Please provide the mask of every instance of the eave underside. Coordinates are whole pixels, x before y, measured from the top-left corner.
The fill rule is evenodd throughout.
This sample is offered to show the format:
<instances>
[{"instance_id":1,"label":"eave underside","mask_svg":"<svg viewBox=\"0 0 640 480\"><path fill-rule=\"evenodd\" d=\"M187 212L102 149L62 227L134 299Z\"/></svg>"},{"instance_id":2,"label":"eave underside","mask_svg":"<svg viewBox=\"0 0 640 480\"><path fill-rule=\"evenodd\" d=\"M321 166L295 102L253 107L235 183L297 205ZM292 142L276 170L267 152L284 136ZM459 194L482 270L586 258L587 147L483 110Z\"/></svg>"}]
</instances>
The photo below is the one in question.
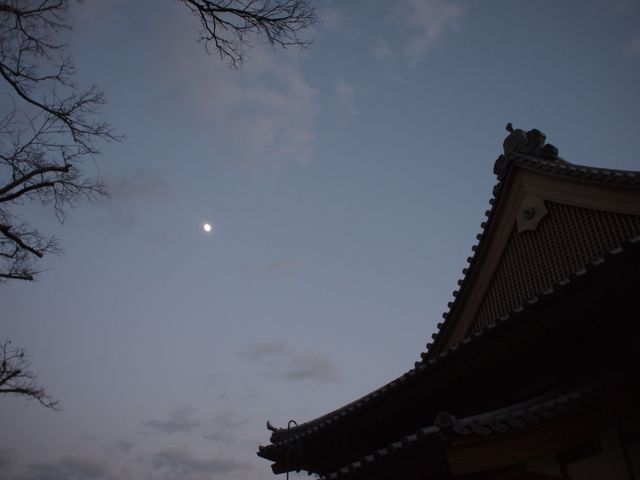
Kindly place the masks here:
<instances>
[{"instance_id":1,"label":"eave underside","mask_svg":"<svg viewBox=\"0 0 640 480\"><path fill-rule=\"evenodd\" d=\"M553 393L519 404L461 419L443 413L435 420L439 425L423 428L324 476L323 480L349 479L408 480L428 478L435 480L457 479L462 480L494 479L502 472L521 471L524 464L532 459L560 456L595 437L609 425L615 425L627 418L636 406L639 398L637 390L630 385L629 379L613 374L596 382L566 391Z\"/></svg>"},{"instance_id":2,"label":"eave underside","mask_svg":"<svg viewBox=\"0 0 640 480\"><path fill-rule=\"evenodd\" d=\"M624 370L638 363L638 323L635 319L640 293L639 279L640 250L635 243L627 245L623 251L572 277L551 293L513 314L508 320L489 327L462 343L441 360L432 362L432 367L419 370L391 395L361 410L347 420L339 420L307 437L270 447L262 447L260 455L275 461L273 469L276 473L301 469L325 475L335 472L385 446L415 432L416 425L432 425L437 414L443 410L451 412L460 418L514 404L561 386L582 384L610 371Z\"/></svg>"}]
</instances>

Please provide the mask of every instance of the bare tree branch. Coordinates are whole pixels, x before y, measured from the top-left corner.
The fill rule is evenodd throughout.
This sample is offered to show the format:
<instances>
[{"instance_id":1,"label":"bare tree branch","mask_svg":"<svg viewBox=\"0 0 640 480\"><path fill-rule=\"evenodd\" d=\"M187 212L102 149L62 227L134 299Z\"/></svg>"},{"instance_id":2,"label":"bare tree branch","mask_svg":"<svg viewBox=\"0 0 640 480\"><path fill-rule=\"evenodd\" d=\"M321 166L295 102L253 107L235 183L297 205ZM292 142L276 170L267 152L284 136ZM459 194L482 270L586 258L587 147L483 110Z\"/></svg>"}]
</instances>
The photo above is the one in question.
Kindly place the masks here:
<instances>
[{"instance_id":1,"label":"bare tree branch","mask_svg":"<svg viewBox=\"0 0 640 480\"><path fill-rule=\"evenodd\" d=\"M84 177L81 166L85 161L98 153L97 142L120 140L108 123L98 121L98 111L104 102L103 94L94 86L83 90L76 85L74 66L65 53L65 46L56 40L59 33L69 28L65 17L70 0L0 0L0 84L4 83L7 97L0 104L8 107L0 116L0 281L12 279L33 280L38 272L34 265L35 260L47 253L61 252L54 239L43 234L19 219L14 212L16 207L28 201L36 201L52 209L58 220L64 221L69 209L84 199L92 199L106 194L102 180Z\"/></svg>"},{"instance_id":2,"label":"bare tree branch","mask_svg":"<svg viewBox=\"0 0 640 480\"><path fill-rule=\"evenodd\" d=\"M203 0L181 0L198 19L200 24L200 40L204 42L207 53L211 53L211 46L217 51L222 61L227 62L230 67L236 68L242 64L247 50L251 45L252 37L266 39L271 45L285 48L289 46L308 47L312 41L301 37L302 33L317 22L315 11L306 0L225 0L221 1Z\"/></svg>"},{"instance_id":3,"label":"bare tree branch","mask_svg":"<svg viewBox=\"0 0 640 480\"><path fill-rule=\"evenodd\" d=\"M0 347L0 394L11 394L21 396L31 400L36 400L43 406L55 410L59 410L58 406L58 402L51 397L44 387L37 382L37 375L30 370L30 363L25 349L18 347L13 347L10 340L6 340Z\"/></svg>"},{"instance_id":4,"label":"bare tree branch","mask_svg":"<svg viewBox=\"0 0 640 480\"><path fill-rule=\"evenodd\" d=\"M82 90L75 82L75 68L66 53L65 45L57 40L59 32L70 29L65 18L70 0L0 0L0 85L4 82L7 98L0 97L0 226L0 280L17 279L32 280L38 272L33 263L43 254L58 251L55 241L19 219L14 208L29 201L36 201L52 209L59 221L64 221L70 208L82 200L93 199L107 193L100 178L86 178L81 167L85 161L98 153L97 143L120 140L108 123L97 120L99 111L104 102L103 94L94 86ZM266 39L271 45L307 47L311 42L301 35L317 21L314 8L305 0L179 0L199 19L201 38L208 53L214 50L232 67L239 67L254 39ZM8 106L2 114L2 105Z\"/></svg>"},{"instance_id":5,"label":"bare tree branch","mask_svg":"<svg viewBox=\"0 0 640 480\"><path fill-rule=\"evenodd\" d=\"M86 178L82 171L83 161L99 153L97 143L121 140L108 123L97 120L100 108L104 103L103 93L94 86L82 90L75 82L75 68L65 52L65 45L57 42L56 37L61 31L69 28L65 17L70 0L0 0L0 84L5 86L5 97L0 96L0 280L34 280L39 272L35 262L48 253L57 254L61 252L55 238L45 235L19 218L16 207L32 200L52 209L60 223L66 218L68 210L80 201L107 194L100 178ZM299 35L316 22L315 10L304 0L181 0L200 21L201 38L208 53L211 45L232 68L241 65L252 36L265 38L271 45L307 47L310 43ZM37 381L37 375L32 372L24 348L13 348L7 339L0 347L0 394L11 394L37 400L44 407L56 410L58 404Z\"/></svg>"}]
</instances>

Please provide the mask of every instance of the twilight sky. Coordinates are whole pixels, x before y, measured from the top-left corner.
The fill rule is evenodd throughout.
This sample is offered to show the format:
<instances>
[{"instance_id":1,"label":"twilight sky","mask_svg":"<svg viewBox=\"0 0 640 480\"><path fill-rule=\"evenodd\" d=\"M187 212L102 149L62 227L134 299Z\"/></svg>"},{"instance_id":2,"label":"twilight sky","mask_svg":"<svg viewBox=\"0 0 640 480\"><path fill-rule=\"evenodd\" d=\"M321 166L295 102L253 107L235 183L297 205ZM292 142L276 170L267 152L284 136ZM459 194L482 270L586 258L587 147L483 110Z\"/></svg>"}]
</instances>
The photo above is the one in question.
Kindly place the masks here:
<instances>
[{"instance_id":1,"label":"twilight sky","mask_svg":"<svg viewBox=\"0 0 640 480\"><path fill-rule=\"evenodd\" d=\"M521 1L477 0L315 1L321 22L312 32L315 42L309 51L253 49L242 71L230 71L215 57L207 57L197 42L197 21L175 0L95 0L73 5L68 43L83 84L97 84L108 97L104 115L127 139L107 147L86 173L103 175L113 197L77 208L62 227L41 207L25 207L25 214L38 228L58 235L67 255L45 259L39 282L0 284L0 336L27 348L40 379L64 409L59 414L13 398L0 398L0 480L130 480L272 479L269 463L254 455L258 445L268 443L267 419L278 426L319 416L377 388L412 367L441 318L483 220L494 181L492 166L500 151L507 121L522 129L540 128L569 162L639 170L640 84L640 2L631 0ZM212 234L202 231L204 221L213 224Z\"/></svg>"}]
</instances>

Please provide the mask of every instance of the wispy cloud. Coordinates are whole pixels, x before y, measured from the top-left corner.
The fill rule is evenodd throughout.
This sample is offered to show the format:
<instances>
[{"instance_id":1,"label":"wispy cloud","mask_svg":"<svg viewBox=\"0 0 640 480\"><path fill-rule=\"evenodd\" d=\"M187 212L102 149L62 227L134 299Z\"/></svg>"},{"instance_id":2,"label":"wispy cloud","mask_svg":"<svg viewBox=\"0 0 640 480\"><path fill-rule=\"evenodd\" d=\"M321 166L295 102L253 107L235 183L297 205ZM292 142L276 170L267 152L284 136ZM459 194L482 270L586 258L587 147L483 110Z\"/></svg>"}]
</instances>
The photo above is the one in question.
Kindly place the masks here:
<instances>
[{"instance_id":1,"label":"wispy cloud","mask_svg":"<svg viewBox=\"0 0 640 480\"><path fill-rule=\"evenodd\" d=\"M295 381L302 380L310 380L323 383L338 380L337 370L332 361L320 353L314 352L301 352L292 354L291 363L288 368L283 374L286 379Z\"/></svg>"},{"instance_id":2,"label":"wispy cloud","mask_svg":"<svg viewBox=\"0 0 640 480\"><path fill-rule=\"evenodd\" d=\"M234 412L228 411L217 415L210 423L210 431L204 434L204 437L209 440L215 442L229 443L235 441L237 436L235 432L249 421L243 418L238 418Z\"/></svg>"},{"instance_id":3,"label":"wispy cloud","mask_svg":"<svg viewBox=\"0 0 640 480\"><path fill-rule=\"evenodd\" d=\"M285 342L274 341L272 342L261 342L253 344L247 347L240 352L240 355L252 361L269 360L267 359L290 355L291 351Z\"/></svg>"},{"instance_id":4,"label":"wispy cloud","mask_svg":"<svg viewBox=\"0 0 640 480\"><path fill-rule=\"evenodd\" d=\"M214 49L210 57L196 40L197 22L180 2L164 2L151 9L141 2L112 0L107 8L97 2L89 2L74 11L73 23L79 31L87 24L99 29L115 21L135 23L135 35L111 39L113 50L127 50L131 55L124 56L128 61L137 62L145 67L128 73L126 87L116 81L113 88L144 88L148 91L140 103L130 107L140 109L140 114L151 118L156 127L162 120L175 137L186 143L195 137L209 147L211 162L234 162L252 166L285 162L308 162L314 155L317 117L319 113L318 92L304 74L301 63L306 53L294 48L273 50L269 45L257 45L248 51L246 61L241 71L230 70L221 62ZM326 25L338 25L340 16L339 10L328 9L323 15ZM85 18L114 17L98 24ZM127 19L123 18L122 10L127 12Z\"/></svg>"},{"instance_id":5,"label":"wispy cloud","mask_svg":"<svg viewBox=\"0 0 640 480\"><path fill-rule=\"evenodd\" d=\"M640 1L636 0L593 0L588 3L588 13L593 16L600 18L604 15L613 17L614 21L618 21L629 18L637 18L640 14ZM640 57L640 30L636 30L629 33L628 41L623 46L624 52L632 56ZM624 31L625 27L619 23L619 30Z\"/></svg>"},{"instance_id":6,"label":"wispy cloud","mask_svg":"<svg viewBox=\"0 0 640 480\"><path fill-rule=\"evenodd\" d=\"M298 262L294 259L290 257L282 257L268 264L261 268L262 273L272 274L276 273L287 274L294 274L298 266Z\"/></svg>"},{"instance_id":7,"label":"wispy cloud","mask_svg":"<svg viewBox=\"0 0 640 480\"><path fill-rule=\"evenodd\" d=\"M131 441L121 439L117 439L105 447L105 450L111 455L127 455L131 453L135 445L135 443Z\"/></svg>"},{"instance_id":8,"label":"wispy cloud","mask_svg":"<svg viewBox=\"0 0 640 480\"><path fill-rule=\"evenodd\" d=\"M177 31L174 18L163 17L156 20L162 25L153 25L145 40L148 50L152 52L149 68L158 87L168 94L165 98L167 106L184 127L192 130L210 142L212 158L252 165L286 162L290 161L307 162L313 158L316 118L319 110L317 103L318 91L305 79L300 63L303 55L293 49L275 52L268 47L258 46L251 50L241 72L228 70L216 57L207 57L200 46L194 44L190 28L185 27ZM173 31L159 40L156 31Z\"/></svg>"},{"instance_id":9,"label":"wispy cloud","mask_svg":"<svg viewBox=\"0 0 640 480\"><path fill-rule=\"evenodd\" d=\"M450 0L403 0L397 4L398 10L408 29L408 36L404 50L410 62L414 64L421 62L433 47L442 40L445 35L458 28L466 9L461 3Z\"/></svg>"},{"instance_id":10,"label":"wispy cloud","mask_svg":"<svg viewBox=\"0 0 640 480\"><path fill-rule=\"evenodd\" d=\"M19 480L115 480L111 473L109 466L105 463L91 458L77 457L65 457L56 462L40 462L29 464L25 469L23 473L16 478Z\"/></svg>"},{"instance_id":11,"label":"wispy cloud","mask_svg":"<svg viewBox=\"0 0 640 480\"><path fill-rule=\"evenodd\" d=\"M334 31L340 29L343 25L345 21L345 16L343 11L335 7L325 7L323 8L319 8L318 13L319 22L321 27L330 30Z\"/></svg>"},{"instance_id":12,"label":"wispy cloud","mask_svg":"<svg viewBox=\"0 0 640 480\"><path fill-rule=\"evenodd\" d=\"M354 86L350 83L343 81L339 81L336 85L336 89L335 89L337 104L340 111L344 114L349 116L353 116L356 112L354 99L355 93Z\"/></svg>"},{"instance_id":13,"label":"wispy cloud","mask_svg":"<svg viewBox=\"0 0 640 480\"><path fill-rule=\"evenodd\" d=\"M337 368L332 361L321 353L308 351L295 352L283 342L260 342L250 345L241 351L240 355L249 360L261 364L265 374L290 381L313 381L319 383L333 382L339 380Z\"/></svg>"},{"instance_id":14,"label":"wispy cloud","mask_svg":"<svg viewBox=\"0 0 640 480\"><path fill-rule=\"evenodd\" d=\"M159 451L153 456L152 465L154 469L181 479L187 480L204 478L203 475L207 478L222 478L229 473L237 471L245 471L252 468L251 464L244 462L240 462L232 458L199 459L192 455L186 450L182 448L172 448Z\"/></svg>"},{"instance_id":15,"label":"wispy cloud","mask_svg":"<svg viewBox=\"0 0 640 480\"><path fill-rule=\"evenodd\" d=\"M166 420L151 420L143 422L143 425L155 431L168 434L181 433L189 432L200 426L200 422L194 418L196 411L194 408L184 405L179 405L171 412L169 414Z\"/></svg>"},{"instance_id":16,"label":"wispy cloud","mask_svg":"<svg viewBox=\"0 0 640 480\"><path fill-rule=\"evenodd\" d=\"M640 57L640 32L637 32L632 38L628 46L629 53L634 56Z\"/></svg>"},{"instance_id":17,"label":"wispy cloud","mask_svg":"<svg viewBox=\"0 0 640 480\"><path fill-rule=\"evenodd\" d=\"M160 172L148 169L139 169L126 176L122 175L108 177L104 179L110 197L101 202L107 210L116 224L120 226L129 226L136 221L136 207L152 202L156 203L171 202L174 198L174 192L169 182Z\"/></svg>"},{"instance_id":18,"label":"wispy cloud","mask_svg":"<svg viewBox=\"0 0 640 480\"><path fill-rule=\"evenodd\" d=\"M173 190L170 184L167 180L160 172L149 169L139 169L126 176L118 176L108 177L104 180L110 193L118 199L126 201L142 197L154 200L160 198L165 198L173 195Z\"/></svg>"},{"instance_id":19,"label":"wispy cloud","mask_svg":"<svg viewBox=\"0 0 640 480\"><path fill-rule=\"evenodd\" d=\"M591 15L600 16L604 14L616 16L620 17L624 16L628 16L640 7L640 2L637 0L591 0L590 2L586 2L587 12Z\"/></svg>"},{"instance_id":20,"label":"wispy cloud","mask_svg":"<svg viewBox=\"0 0 640 480\"><path fill-rule=\"evenodd\" d=\"M14 456L15 454L13 450L4 448L0 450L0 471L7 472L14 463Z\"/></svg>"},{"instance_id":21,"label":"wispy cloud","mask_svg":"<svg viewBox=\"0 0 640 480\"><path fill-rule=\"evenodd\" d=\"M622 15L626 14L631 10L638 4L637 0L598 0L595 4L608 10L612 13L616 15Z\"/></svg>"},{"instance_id":22,"label":"wispy cloud","mask_svg":"<svg viewBox=\"0 0 640 480\"><path fill-rule=\"evenodd\" d=\"M379 60L385 60L391 57L393 53L393 51L389 43L386 39L382 38L378 38L375 43L373 47L373 53L375 57Z\"/></svg>"}]
</instances>

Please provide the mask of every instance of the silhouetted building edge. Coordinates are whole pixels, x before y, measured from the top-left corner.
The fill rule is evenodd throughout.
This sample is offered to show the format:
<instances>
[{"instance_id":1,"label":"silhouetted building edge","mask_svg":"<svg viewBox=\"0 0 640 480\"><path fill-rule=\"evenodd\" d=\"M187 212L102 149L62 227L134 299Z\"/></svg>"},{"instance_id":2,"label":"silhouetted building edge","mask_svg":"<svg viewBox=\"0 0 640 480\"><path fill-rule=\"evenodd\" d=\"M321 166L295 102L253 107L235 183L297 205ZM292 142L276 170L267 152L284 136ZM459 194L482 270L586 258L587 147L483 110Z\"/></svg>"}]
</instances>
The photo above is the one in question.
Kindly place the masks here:
<instances>
[{"instance_id":1,"label":"silhouetted building edge","mask_svg":"<svg viewBox=\"0 0 640 480\"><path fill-rule=\"evenodd\" d=\"M301 469L328 479L539 479L548 478L597 479L640 479L640 256L640 173L582 166L565 161L539 130L521 131L508 126L509 134L504 143L504 151L493 168L498 180L474 252L436 333L414 368L392 382L339 409L291 429L273 429L270 445L260 447L258 455L272 461L274 474Z\"/></svg>"}]
</instances>

